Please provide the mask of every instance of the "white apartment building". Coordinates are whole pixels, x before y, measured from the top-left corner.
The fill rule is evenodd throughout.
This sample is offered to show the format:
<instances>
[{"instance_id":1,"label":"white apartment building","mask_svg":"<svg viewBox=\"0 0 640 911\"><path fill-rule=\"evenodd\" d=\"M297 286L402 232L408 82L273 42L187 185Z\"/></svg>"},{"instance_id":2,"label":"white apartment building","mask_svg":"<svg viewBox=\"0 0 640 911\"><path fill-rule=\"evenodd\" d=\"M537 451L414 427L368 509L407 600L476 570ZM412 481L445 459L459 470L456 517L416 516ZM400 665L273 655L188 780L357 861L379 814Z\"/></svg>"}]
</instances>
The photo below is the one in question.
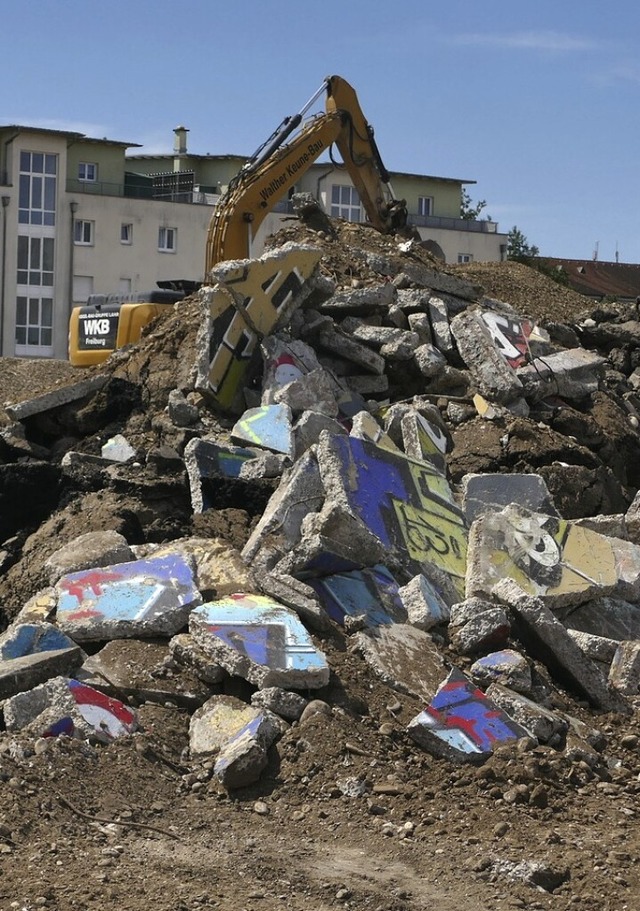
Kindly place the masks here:
<instances>
[{"instance_id":1,"label":"white apartment building","mask_svg":"<svg viewBox=\"0 0 640 911\"><path fill-rule=\"evenodd\" d=\"M156 288L157 282L174 279L203 280L207 232L215 204L246 159L236 155L194 155L187 152L185 127L175 128L173 154L150 156L127 152L138 147L136 143L93 138L74 132L50 130L20 125L0 125L0 356L67 358L69 316L73 307L86 301L90 293L137 295ZM459 213L463 185L474 182L391 172L395 197L407 199L410 221L448 262L503 259L507 241L494 222L461 220ZM364 217L356 191L345 170L327 163L313 165L302 177L295 190L312 192L330 215L360 222ZM254 241L253 251L259 256L266 236L273 232L288 214L288 203L278 204L265 220Z\"/></svg>"}]
</instances>

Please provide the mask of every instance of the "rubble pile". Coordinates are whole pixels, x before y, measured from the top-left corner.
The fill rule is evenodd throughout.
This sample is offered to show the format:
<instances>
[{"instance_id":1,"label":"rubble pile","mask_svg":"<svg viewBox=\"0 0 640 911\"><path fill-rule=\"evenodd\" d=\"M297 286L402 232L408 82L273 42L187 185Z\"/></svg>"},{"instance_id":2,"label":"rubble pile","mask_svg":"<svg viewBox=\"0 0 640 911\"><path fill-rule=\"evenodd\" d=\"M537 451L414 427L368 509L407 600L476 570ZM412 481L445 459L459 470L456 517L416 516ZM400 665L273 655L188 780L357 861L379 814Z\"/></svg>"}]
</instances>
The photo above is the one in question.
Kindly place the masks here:
<instances>
[{"instance_id":1,"label":"rubble pile","mask_svg":"<svg viewBox=\"0 0 640 911\"><path fill-rule=\"evenodd\" d=\"M543 279L562 302L552 320L534 298L526 310L441 266L415 241L381 237L365 227L335 223L317 232L300 225L281 232L261 259L216 266L208 285L149 330L138 345L116 352L107 363L43 393L5 403L5 424L0 436L0 602L5 629L0 638L0 695L4 729L0 750L28 756L65 736L112 750L120 740L145 738L148 706L160 706L187 719L181 760L199 780L230 794L261 785L276 755L286 764L290 749L322 718L334 718L354 741L367 712L354 680L364 681L389 708L374 737L450 767L478 766L488 783L505 756L564 762L579 781L607 781L621 760L603 728L631 733L640 694L640 326L634 304L597 305ZM502 800L544 808L550 798L541 780L499 792ZM371 774L337 785L342 794L372 794ZM554 872L550 893L568 880Z\"/></svg>"}]
</instances>

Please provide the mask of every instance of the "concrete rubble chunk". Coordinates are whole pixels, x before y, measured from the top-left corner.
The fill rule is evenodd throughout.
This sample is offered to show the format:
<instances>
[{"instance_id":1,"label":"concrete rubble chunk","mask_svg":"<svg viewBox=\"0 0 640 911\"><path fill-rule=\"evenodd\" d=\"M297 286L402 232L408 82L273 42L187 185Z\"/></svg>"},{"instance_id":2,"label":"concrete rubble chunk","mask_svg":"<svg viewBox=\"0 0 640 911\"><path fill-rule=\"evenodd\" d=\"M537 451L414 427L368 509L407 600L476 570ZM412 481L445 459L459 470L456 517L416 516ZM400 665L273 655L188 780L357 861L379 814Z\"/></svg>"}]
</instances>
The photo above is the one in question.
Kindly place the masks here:
<instances>
[{"instance_id":1,"label":"concrete rubble chunk","mask_svg":"<svg viewBox=\"0 0 640 911\"><path fill-rule=\"evenodd\" d=\"M486 473L484 474L468 474L463 477L461 485L462 504L469 526L478 517L489 512L499 512L513 502L533 512L559 517L550 493L543 478L537 474L508 474Z\"/></svg>"},{"instance_id":2,"label":"concrete rubble chunk","mask_svg":"<svg viewBox=\"0 0 640 911\"><path fill-rule=\"evenodd\" d=\"M640 639L640 606L626 601L622 599L605 597L594 600L579 606L566 615L561 615L564 624L571 629L582 631L620 641L625 640Z\"/></svg>"},{"instance_id":3,"label":"concrete rubble chunk","mask_svg":"<svg viewBox=\"0 0 640 911\"><path fill-rule=\"evenodd\" d=\"M407 343L414 346L419 343L416 334L396 327L370 325L354 318L347 318L340 323L340 328L358 341L378 349L387 344Z\"/></svg>"},{"instance_id":4,"label":"concrete rubble chunk","mask_svg":"<svg viewBox=\"0 0 640 911\"><path fill-rule=\"evenodd\" d=\"M569 401L580 401L593 394L598 390L605 362L603 357L587 350L579 348L559 352L535 359L532 363L518 369L516 375L524 390L525 397L530 401L539 401L550 395L558 396Z\"/></svg>"},{"instance_id":5,"label":"concrete rubble chunk","mask_svg":"<svg viewBox=\"0 0 640 911\"><path fill-rule=\"evenodd\" d=\"M524 392L524 386L513 369L508 365L496 347L492 337L480 313L476 311L466 311L455 316L451 323L451 329L461 356L474 379L480 393L491 401L505 404L522 397Z\"/></svg>"},{"instance_id":6,"label":"concrete rubble chunk","mask_svg":"<svg viewBox=\"0 0 640 911\"><path fill-rule=\"evenodd\" d=\"M176 540L170 543L156 547L150 554L153 558L181 556L188 561L195 560L195 565L198 590L208 598L223 597L237 590L239 586L245 591L257 591L256 583L251 570L244 562L238 550L221 538L190 537Z\"/></svg>"},{"instance_id":7,"label":"concrete rubble chunk","mask_svg":"<svg viewBox=\"0 0 640 911\"><path fill-rule=\"evenodd\" d=\"M391 283L387 282L370 287L341 291L337 291L329 298L322 302L318 309L324 314L337 318L341 316L363 314L368 315L374 312L385 313L389 306L394 302L396 295L396 289Z\"/></svg>"},{"instance_id":8,"label":"concrete rubble chunk","mask_svg":"<svg viewBox=\"0 0 640 911\"><path fill-rule=\"evenodd\" d=\"M353 417L350 435L359 439L366 440L384 449L394 452L401 452L391 438L385 432L376 419L369 412L363 411L357 414Z\"/></svg>"},{"instance_id":9,"label":"concrete rubble chunk","mask_svg":"<svg viewBox=\"0 0 640 911\"><path fill-rule=\"evenodd\" d=\"M539 596L555 610L583 602L595 597L612 593L620 587L619 570L613 540L561 519L529 511L513 504L498 513L483 515L473 523L469 536L466 590L468 597L490 595L494 585L502 579L511 577L526 593Z\"/></svg>"},{"instance_id":10,"label":"concrete rubble chunk","mask_svg":"<svg viewBox=\"0 0 640 911\"><path fill-rule=\"evenodd\" d=\"M244 462L240 465L239 478L242 481L257 481L280 478L286 469L290 464L290 458L282 454L266 452L253 459Z\"/></svg>"},{"instance_id":11,"label":"concrete rubble chunk","mask_svg":"<svg viewBox=\"0 0 640 911\"><path fill-rule=\"evenodd\" d=\"M102 458L110 461L121 463L129 462L135 459L137 454L136 451L122 434L118 434L108 440L101 448L101 454Z\"/></svg>"},{"instance_id":12,"label":"concrete rubble chunk","mask_svg":"<svg viewBox=\"0 0 640 911\"><path fill-rule=\"evenodd\" d=\"M203 601L194 581L194 562L178 555L146 559L64 575L55 586L58 596L57 625L77 642L136 637L172 636L185 627L191 610Z\"/></svg>"},{"instance_id":13,"label":"concrete rubble chunk","mask_svg":"<svg viewBox=\"0 0 640 911\"><path fill-rule=\"evenodd\" d=\"M339 414L339 408L335 396L335 381L322 366L280 387L273 395L274 403L287 405L291 410L293 416L298 416L311 409L334 418Z\"/></svg>"},{"instance_id":14,"label":"concrete rubble chunk","mask_svg":"<svg viewBox=\"0 0 640 911\"><path fill-rule=\"evenodd\" d=\"M236 423L232 429L231 436L233 442L243 445L248 444L292 456L293 452L292 429L293 418L291 408L285 404L274 404L248 409Z\"/></svg>"},{"instance_id":15,"label":"concrete rubble chunk","mask_svg":"<svg viewBox=\"0 0 640 911\"><path fill-rule=\"evenodd\" d=\"M424 301L424 312L408 312L407 319L410 329L418 335L420 345L430 345L432 348L432 334L430 321L428 315L428 297ZM407 307L412 305L408 303L409 299L401 296L408 294L415 294L415 292L398 291L398 295L399 299L404 301ZM418 292L418 294L423 294L423 292Z\"/></svg>"},{"instance_id":16,"label":"concrete rubble chunk","mask_svg":"<svg viewBox=\"0 0 640 911\"><path fill-rule=\"evenodd\" d=\"M15 621L17 623L35 623L48 621L54 613L57 605L57 597L55 588L51 586L38 592L25 603L17 615Z\"/></svg>"},{"instance_id":17,"label":"concrete rubble chunk","mask_svg":"<svg viewBox=\"0 0 640 911\"><path fill-rule=\"evenodd\" d=\"M101 390L105 386L109 379L108 375L97 375L85 379L81 379L76 383L70 384L20 403L3 405L4 410L14 421L23 421L34 415L40 414L67 404L78 401Z\"/></svg>"},{"instance_id":18,"label":"concrete rubble chunk","mask_svg":"<svg viewBox=\"0 0 640 911\"><path fill-rule=\"evenodd\" d=\"M238 447L227 444L221 444L213 440L196 438L188 442L184 451L184 463L188 473L191 502L194 513L202 513L211 508L215 502L215 493L220 484L221 479L239 479L242 467L257 458L262 450L245 447Z\"/></svg>"},{"instance_id":19,"label":"concrete rubble chunk","mask_svg":"<svg viewBox=\"0 0 640 911\"><path fill-rule=\"evenodd\" d=\"M460 613L455 611L456 604L451 609L451 622L449 628L450 641L453 647L463 655L475 655L487 650L501 647L507 643L511 629L511 625L507 614L504 608L494 605L478 611L463 622L460 622Z\"/></svg>"},{"instance_id":20,"label":"concrete rubble chunk","mask_svg":"<svg viewBox=\"0 0 640 911\"><path fill-rule=\"evenodd\" d=\"M324 325L320 328L315 337L315 342L322 348L374 374L384 375L386 365L383 357L365 345L353 339L333 326Z\"/></svg>"},{"instance_id":21,"label":"concrete rubble chunk","mask_svg":"<svg viewBox=\"0 0 640 911\"><path fill-rule=\"evenodd\" d=\"M542 743L547 743L555 747L562 746L569 727L567 721L552 711L499 683L495 682L490 685L486 691L486 696L514 720L524 727L532 736Z\"/></svg>"},{"instance_id":22,"label":"concrete rubble chunk","mask_svg":"<svg viewBox=\"0 0 640 911\"><path fill-rule=\"evenodd\" d=\"M416 576L406 585L399 589L400 599L406 610L409 624L426 631L439 624L445 622L449 619L449 607L443 600L434 586L423 574Z\"/></svg>"},{"instance_id":23,"label":"concrete rubble chunk","mask_svg":"<svg viewBox=\"0 0 640 911\"><path fill-rule=\"evenodd\" d=\"M429 420L423 415L416 411L409 411L401 418L401 429L405 455L414 460L430 462L437 470L446 476L446 453L451 447L451 437L447 429L442 426L441 420Z\"/></svg>"},{"instance_id":24,"label":"concrete rubble chunk","mask_svg":"<svg viewBox=\"0 0 640 911\"><path fill-rule=\"evenodd\" d=\"M514 691L526 695L532 695L532 675L530 666L526 658L520 653L512 649L507 648L486 655L477 660L470 668L470 676L480 687L485 688L492 683L499 683Z\"/></svg>"},{"instance_id":25,"label":"concrete rubble chunk","mask_svg":"<svg viewBox=\"0 0 640 911\"><path fill-rule=\"evenodd\" d=\"M437 347L429 343L425 343L416 347L412 354L416 365L424 377L428 379L434 378L442 373L447 365L446 360Z\"/></svg>"},{"instance_id":26,"label":"concrete rubble chunk","mask_svg":"<svg viewBox=\"0 0 640 911\"><path fill-rule=\"evenodd\" d=\"M355 394L363 396L366 395L383 395L389 391L389 378L385 375L378 375L369 374L365 375L350 375L341 377L342 384Z\"/></svg>"},{"instance_id":27,"label":"concrete rubble chunk","mask_svg":"<svg viewBox=\"0 0 640 911\"><path fill-rule=\"evenodd\" d=\"M640 640L621 642L618 646L612 662L609 674L609 684L625 696L634 697L640 696Z\"/></svg>"},{"instance_id":28,"label":"concrete rubble chunk","mask_svg":"<svg viewBox=\"0 0 640 911\"><path fill-rule=\"evenodd\" d=\"M211 690L195 675L177 665L165 643L136 640L116 640L106 644L100 651L87 658L75 676L80 681L111 696L164 705L168 702L192 710L203 704L211 695Z\"/></svg>"},{"instance_id":29,"label":"concrete rubble chunk","mask_svg":"<svg viewBox=\"0 0 640 911\"><path fill-rule=\"evenodd\" d=\"M278 686L288 689L320 688L329 682L329 669L324 654L315 647L310 636L294 612L268 597L238 593L233 596L205 604L192 612L189 621L189 631L199 646L233 676L240 676L259 687Z\"/></svg>"},{"instance_id":30,"label":"concrete rubble chunk","mask_svg":"<svg viewBox=\"0 0 640 911\"><path fill-rule=\"evenodd\" d=\"M266 709L288 721L294 721L299 719L308 704L308 700L297 693L285 690L278 687L270 687L255 692L251 698L251 705L260 709Z\"/></svg>"},{"instance_id":31,"label":"concrete rubble chunk","mask_svg":"<svg viewBox=\"0 0 640 911\"><path fill-rule=\"evenodd\" d=\"M81 665L84 655L79 645L65 648L31 653L18 657L0 660L0 699L9 698L25 691L29 691L41 684L54 677L71 674Z\"/></svg>"},{"instance_id":32,"label":"concrete rubble chunk","mask_svg":"<svg viewBox=\"0 0 640 911\"><path fill-rule=\"evenodd\" d=\"M110 530L84 533L57 550L45 561L45 568L49 575L49 580L53 585L64 574L76 572L93 568L127 562L133 560L133 553L125 537L117 532Z\"/></svg>"},{"instance_id":33,"label":"concrete rubble chunk","mask_svg":"<svg viewBox=\"0 0 640 911\"><path fill-rule=\"evenodd\" d=\"M428 308L431 325L432 337L435 345L440 352L444 354L449 353L453 350L453 342L449 320L449 312L445 301L441 297L433 296L429 298Z\"/></svg>"},{"instance_id":34,"label":"concrete rubble chunk","mask_svg":"<svg viewBox=\"0 0 640 911\"><path fill-rule=\"evenodd\" d=\"M616 640L576 630L569 629L568 632L571 637L578 645L585 655L594 661L607 666L608 668L613 660L620 643Z\"/></svg>"},{"instance_id":35,"label":"concrete rubble chunk","mask_svg":"<svg viewBox=\"0 0 640 911\"><path fill-rule=\"evenodd\" d=\"M329 617L342 626L346 626L349 619L358 622L363 627L372 627L407 622L407 612L402 603L398 584L393 576L384 565L380 564L358 570L349 571L309 579L308 584L317 594Z\"/></svg>"},{"instance_id":36,"label":"concrete rubble chunk","mask_svg":"<svg viewBox=\"0 0 640 911\"><path fill-rule=\"evenodd\" d=\"M203 287L199 293L202 317L198 339L197 390L212 398L221 410L237 414L242 412L242 392L247 371L258 352L259 340L288 323L292 315L313 290L313 279L322 251L309 245L288 243L266 252L260 259L221 262L213 270L208 278L213 285Z\"/></svg>"},{"instance_id":37,"label":"concrete rubble chunk","mask_svg":"<svg viewBox=\"0 0 640 911\"><path fill-rule=\"evenodd\" d=\"M300 458L312 445L316 444L323 430L333 433L342 434L347 432L345 427L340 424L337 420L314 410L306 410L293 425L294 459Z\"/></svg>"},{"instance_id":38,"label":"concrete rubble chunk","mask_svg":"<svg viewBox=\"0 0 640 911\"><path fill-rule=\"evenodd\" d=\"M196 643L192 636L188 633L180 633L170 639L168 646L170 652L176 663L190 669L198 679L209 685L218 684L228 676L226 671L206 654Z\"/></svg>"},{"instance_id":39,"label":"concrete rubble chunk","mask_svg":"<svg viewBox=\"0 0 640 911\"><path fill-rule=\"evenodd\" d=\"M529 736L529 732L488 698L458 669L454 668L430 701L428 706L409 723L407 732L414 741L434 755L456 762L482 762L488 758L496 747Z\"/></svg>"},{"instance_id":40,"label":"concrete rubble chunk","mask_svg":"<svg viewBox=\"0 0 640 911\"><path fill-rule=\"evenodd\" d=\"M294 611L305 625L321 632L325 632L332 628L329 617L315 591L311 579L308 584L285 573L269 572L259 570L255 572L256 581L261 593L272 598Z\"/></svg>"},{"instance_id":41,"label":"concrete rubble chunk","mask_svg":"<svg viewBox=\"0 0 640 911\"><path fill-rule=\"evenodd\" d=\"M277 489L271 497L263 514L242 551L242 556L247 564L254 565L260 550L271 540L278 553L274 563L300 541L302 520L311 512L317 511L322 507L325 497L325 492L320 475L315 448L297 460L290 470L285 472Z\"/></svg>"},{"instance_id":42,"label":"concrete rubble chunk","mask_svg":"<svg viewBox=\"0 0 640 911\"><path fill-rule=\"evenodd\" d=\"M630 710L627 701L607 685L606 679L593 662L585 656L561 622L557 620L541 599L529 596L512 579L504 579L494 587L494 596L507 605L517 621L517 636L525 646L530 657L543 663L560 684L576 692L593 706L599 709L627 714Z\"/></svg>"},{"instance_id":43,"label":"concrete rubble chunk","mask_svg":"<svg viewBox=\"0 0 640 911\"><path fill-rule=\"evenodd\" d=\"M169 392L167 409L170 420L178 427L192 427L198 424L200 420L200 414L198 408L189 402L180 389L174 389Z\"/></svg>"},{"instance_id":44,"label":"concrete rubble chunk","mask_svg":"<svg viewBox=\"0 0 640 911\"><path fill-rule=\"evenodd\" d=\"M249 705L236 697L225 695L214 695L192 714L189 729L189 742L191 756L198 757L217 754L227 742L238 734L247 724L260 716L260 710Z\"/></svg>"},{"instance_id":45,"label":"concrete rubble chunk","mask_svg":"<svg viewBox=\"0 0 640 911\"><path fill-rule=\"evenodd\" d=\"M432 638L428 633L406 624L395 623L390 625L381 625L356 632L351 638L355 650L361 654L367 664L382 681L392 688L404 693L408 693L424 700L430 700L441 681L444 668L443 660Z\"/></svg>"},{"instance_id":46,"label":"concrete rubble chunk","mask_svg":"<svg viewBox=\"0 0 640 911\"><path fill-rule=\"evenodd\" d=\"M58 676L26 692L20 693L8 700L4 707L5 723L9 731L22 731L36 738L64 735L94 742L108 743L115 739L135 732L138 726L135 713L121 702L106 695L74 679Z\"/></svg>"}]
</instances>

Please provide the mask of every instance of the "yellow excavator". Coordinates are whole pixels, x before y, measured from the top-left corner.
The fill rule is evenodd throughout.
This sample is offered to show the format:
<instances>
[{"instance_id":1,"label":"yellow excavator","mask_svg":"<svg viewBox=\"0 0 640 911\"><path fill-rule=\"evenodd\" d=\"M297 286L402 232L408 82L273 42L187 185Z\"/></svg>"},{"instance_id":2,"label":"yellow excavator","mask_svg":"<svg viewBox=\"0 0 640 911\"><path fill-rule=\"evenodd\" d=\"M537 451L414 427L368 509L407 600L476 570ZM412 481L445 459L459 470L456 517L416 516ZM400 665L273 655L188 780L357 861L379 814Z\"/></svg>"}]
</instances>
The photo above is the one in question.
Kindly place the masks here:
<instances>
[{"instance_id":1,"label":"yellow excavator","mask_svg":"<svg viewBox=\"0 0 640 911\"><path fill-rule=\"evenodd\" d=\"M389 175L381 159L374 137L373 129L364 117L354 89L346 80L336 75L328 77L299 113L284 120L269 138L241 168L214 210L207 236L204 274L206 282L213 267L222 261L250 258L253 239L261 223L280 199L284 197L321 154L335 145L359 195L370 224L382 233L391 233L405 227L407 218L406 202L393 197L389 184ZM125 301L117 295L92 295L85 306L74 308L71 315L69 338L69 361L76 366L88 366L105 360L115 349L138 340L144 326L186 294L198 288L198 282L162 282L160 290L138 296L135 301ZM325 112L314 116L304 122L305 115L322 94L326 94Z\"/></svg>"}]
</instances>

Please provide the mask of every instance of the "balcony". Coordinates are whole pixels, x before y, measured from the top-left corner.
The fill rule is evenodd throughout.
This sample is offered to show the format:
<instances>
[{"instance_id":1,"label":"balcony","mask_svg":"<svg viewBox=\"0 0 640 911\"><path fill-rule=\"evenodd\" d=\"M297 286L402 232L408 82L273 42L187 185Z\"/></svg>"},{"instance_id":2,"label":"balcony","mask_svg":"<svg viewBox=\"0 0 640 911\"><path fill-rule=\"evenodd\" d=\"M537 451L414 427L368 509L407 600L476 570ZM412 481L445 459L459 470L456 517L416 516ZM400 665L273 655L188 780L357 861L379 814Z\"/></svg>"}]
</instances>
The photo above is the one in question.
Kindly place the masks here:
<instances>
[{"instance_id":1,"label":"balcony","mask_svg":"<svg viewBox=\"0 0 640 911\"><path fill-rule=\"evenodd\" d=\"M143 182L138 183L129 181L125 183L113 183L101 181L81 181L77 179L66 179L66 193L118 197L122 197L201 205L214 205L220 200L220 195L195 190L185 191L156 191L149 183Z\"/></svg>"},{"instance_id":2,"label":"balcony","mask_svg":"<svg viewBox=\"0 0 640 911\"><path fill-rule=\"evenodd\" d=\"M451 217L427 216L423 216L415 214L409 214L408 219L408 224L418 227L424 227L439 228L458 231L466 231L478 233L498 233L498 223L486 220L476 220Z\"/></svg>"}]
</instances>

